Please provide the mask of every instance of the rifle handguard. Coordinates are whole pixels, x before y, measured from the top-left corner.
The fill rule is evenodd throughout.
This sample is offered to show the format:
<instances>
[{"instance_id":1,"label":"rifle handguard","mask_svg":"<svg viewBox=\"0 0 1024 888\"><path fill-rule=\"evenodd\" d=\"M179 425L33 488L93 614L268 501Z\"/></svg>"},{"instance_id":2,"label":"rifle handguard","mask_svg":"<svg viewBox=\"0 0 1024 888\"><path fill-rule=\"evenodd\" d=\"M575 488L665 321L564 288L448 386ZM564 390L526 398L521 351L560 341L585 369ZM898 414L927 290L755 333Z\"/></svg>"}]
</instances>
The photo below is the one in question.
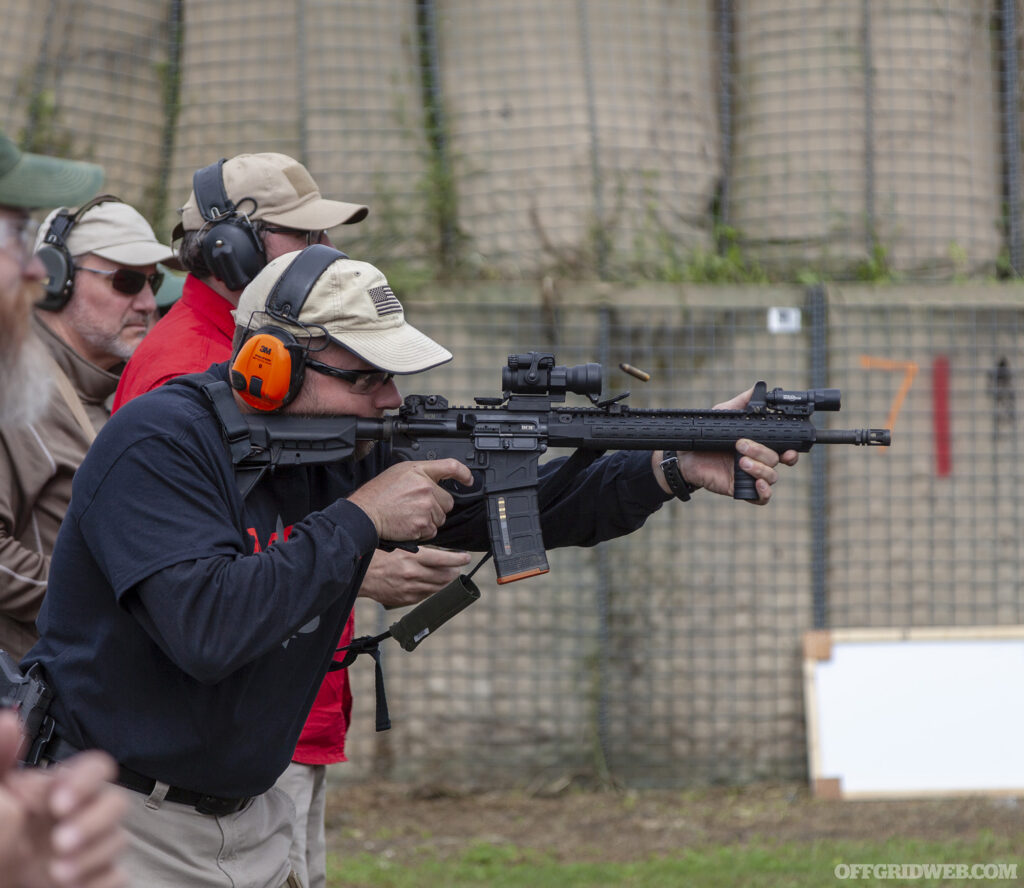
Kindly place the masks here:
<instances>
[{"instance_id":1,"label":"rifle handguard","mask_svg":"<svg viewBox=\"0 0 1024 888\"><path fill-rule=\"evenodd\" d=\"M478 599L480 595L478 587L467 575L461 575L443 589L432 595L418 605L389 628L392 637L396 639L404 650L411 652L430 634Z\"/></svg>"}]
</instances>

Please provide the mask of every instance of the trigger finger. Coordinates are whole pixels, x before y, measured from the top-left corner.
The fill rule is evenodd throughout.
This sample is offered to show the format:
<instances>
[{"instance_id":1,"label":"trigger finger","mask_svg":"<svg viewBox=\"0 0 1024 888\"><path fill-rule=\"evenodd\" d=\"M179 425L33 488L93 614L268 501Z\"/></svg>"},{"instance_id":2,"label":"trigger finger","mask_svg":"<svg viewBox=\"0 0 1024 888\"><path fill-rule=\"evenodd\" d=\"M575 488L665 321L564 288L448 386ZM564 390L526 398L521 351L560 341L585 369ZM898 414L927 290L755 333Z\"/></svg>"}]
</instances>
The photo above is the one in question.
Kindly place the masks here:
<instances>
[{"instance_id":1,"label":"trigger finger","mask_svg":"<svg viewBox=\"0 0 1024 888\"><path fill-rule=\"evenodd\" d=\"M443 511L446 515L454 506L454 498L448 491L441 487L435 487L434 497L436 503Z\"/></svg>"}]
</instances>

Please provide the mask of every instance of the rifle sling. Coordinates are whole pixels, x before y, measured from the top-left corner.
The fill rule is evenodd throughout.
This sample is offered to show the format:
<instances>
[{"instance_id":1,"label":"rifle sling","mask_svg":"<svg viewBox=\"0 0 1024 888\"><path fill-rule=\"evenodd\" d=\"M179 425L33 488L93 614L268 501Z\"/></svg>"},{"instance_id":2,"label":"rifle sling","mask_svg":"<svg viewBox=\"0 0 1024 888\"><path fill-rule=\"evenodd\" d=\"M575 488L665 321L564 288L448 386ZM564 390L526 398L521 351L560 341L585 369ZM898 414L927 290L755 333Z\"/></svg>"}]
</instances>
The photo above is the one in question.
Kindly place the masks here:
<instances>
[{"instance_id":1,"label":"rifle sling","mask_svg":"<svg viewBox=\"0 0 1024 888\"><path fill-rule=\"evenodd\" d=\"M345 650L346 654L342 661L333 661L327 671L334 671L346 668L353 663L360 654L369 654L375 662L376 731L379 732L391 729L391 724L386 696L379 643L392 635L388 630L377 636L361 636L337 651Z\"/></svg>"},{"instance_id":2,"label":"rifle sling","mask_svg":"<svg viewBox=\"0 0 1024 888\"><path fill-rule=\"evenodd\" d=\"M538 495L538 506L541 511L548 507L553 501L565 491L576 476L590 465L605 452L601 450L589 450L577 449L559 468L551 478L547 481L542 490Z\"/></svg>"},{"instance_id":3,"label":"rifle sling","mask_svg":"<svg viewBox=\"0 0 1024 888\"><path fill-rule=\"evenodd\" d=\"M235 469L236 484L243 499L247 497L269 467L269 463L255 466L245 466L239 465L253 450L248 423L238 407L231 390L226 382L220 380L202 385L202 389L212 403L224 433Z\"/></svg>"},{"instance_id":4,"label":"rifle sling","mask_svg":"<svg viewBox=\"0 0 1024 888\"><path fill-rule=\"evenodd\" d=\"M258 466L239 465L253 452L249 425L239 409L231 390L226 382L219 380L202 385L202 389L212 403L223 430L235 468L236 484L244 500L262 477L272 461ZM378 732L390 729L391 724L386 696L379 644L392 635L389 630L379 636L365 636L355 639L343 649L347 653L341 662L333 661L328 671L335 671L350 666L360 654L369 654L375 663L376 728ZM539 507L543 510L567 489L576 476L602 455L603 451L577 449L556 471L544 486L543 491L538 497Z\"/></svg>"},{"instance_id":5,"label":"rifle sling","mask_svg":"<svg viewBox=\"0 0 1024 888\"><path fill-rule=\"evenodd\" d=\"M238 407L227 382L219 381L203 385L202 389L212 403L228 444L235 469L236 484L243 499L252 491L270 464L248 467L239 464L252 452L249 426ZM391 726L385 690L379 643L391 635L389 631L375 638L367 636L356 639L343 649L348 650L342 662L334 661L329 667L329 672L348 667L360 653L370 654L375 661L376 731L388 730Z\"/></svg>"}]
</instances>

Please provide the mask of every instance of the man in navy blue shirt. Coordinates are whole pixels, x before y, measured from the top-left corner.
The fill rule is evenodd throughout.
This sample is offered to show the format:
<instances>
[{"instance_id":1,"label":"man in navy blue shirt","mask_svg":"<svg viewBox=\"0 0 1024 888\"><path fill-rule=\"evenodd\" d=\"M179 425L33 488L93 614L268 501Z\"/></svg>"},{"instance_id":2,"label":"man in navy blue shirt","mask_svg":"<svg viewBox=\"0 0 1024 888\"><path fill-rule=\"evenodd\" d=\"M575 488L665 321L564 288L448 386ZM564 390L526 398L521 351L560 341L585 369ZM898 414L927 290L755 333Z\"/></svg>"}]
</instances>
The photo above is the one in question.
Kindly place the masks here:
<instances>
[{"instance_id":1,"label":"man in navy blue shirt","mask_svg":"<svg viewBox=\"0 0 1024 888\"><path fill-rule=\"evenodd\" d=\"M49 591L39 618L41 637L22 665L39 664L53 692L57 737L44 754L53 761L88 746L106 750L120 763L119 783L135 791L126 825L133 839L125 863L138 885L159 886L280 886L297 883L289 873L290 803L272 784L287 765L373 552L381 540L426 541L478 552L490 548L480 500L456 507L442 480L473 486L470 470L456 459L391 463L385 448L361 441L353 461L325 466L277 467L242 496L222 422L209 394L226 395L233 409L315 416L348 415L376 418L402 403L393 375L419 372L452 359L449 352L406 322L403 310L380 271L320 244L273 259L245 289L236 312L235 358L200 375L183 378L129 402L103 429L75 478L72 501L54 551ZM555 546L591 544L635 530L673 494L657 453L614 453L593 463L545 507L540 516L546 543ZM731 492L732 455L687 453L679 457L680 485ZM780 458L768 448L743 440L744 468L756 478L760 503L767 503ZM552 460L540 469L541 501L545 486L561 461ZM741 406L747 392L722 407Z\"/></svg>"}]
</instances>

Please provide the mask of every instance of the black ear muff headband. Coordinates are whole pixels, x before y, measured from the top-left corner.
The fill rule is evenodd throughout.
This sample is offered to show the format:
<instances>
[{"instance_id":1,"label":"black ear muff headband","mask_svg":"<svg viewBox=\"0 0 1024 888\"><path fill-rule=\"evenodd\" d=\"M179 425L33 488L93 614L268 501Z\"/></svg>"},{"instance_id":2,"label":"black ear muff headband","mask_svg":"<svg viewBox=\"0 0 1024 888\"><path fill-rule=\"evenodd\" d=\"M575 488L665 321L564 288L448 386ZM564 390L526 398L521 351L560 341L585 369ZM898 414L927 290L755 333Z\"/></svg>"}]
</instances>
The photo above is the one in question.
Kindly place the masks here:
<instances>
[{"instance_id":1,"label":"black ear muff headband","mask_svg":"<svg viewBox=\"0 0 1024 888\"><path fill-rule=\"evenodd\" d=\"M236 207L227 194L224 186L222 168L227 159L222 159L196 171L193 177L193 186L198 210L205 221L216 222L226 217L235 215Z\"/></svg>"},{"instance_id":2,"label":"black ear muff headband","mask_svg":"<svg viewBox=\"0 0 1024 888\"><path fill-rule=\"evenodd\" d=\"M96 197L84 204L74 214L65 208L56 213L48 228L37 254L47 273L47 280L44 286L44 297L36 303L39 308L54 312L62 310L68 303L73 293L75 270L74 262L67 246L67 241L73 228L89 210L105 202L122 202L117 196L105 194Z\"/></svg>"},{"instance_id":3,"label":"black ear muff headband","mask_svg":"<svg viewBox=\"0 0 1024 888\"><path fill-rule=\"evenodd\" d=\"M303 384L308 343L300 344L289 330L270 324L260 327L242 343L233 361L230 372L230 383L245 403L258 410L273 411L284 407L296 397ZM280 276L268 294L264 311L273 320L305 327L299 318L313 287L329 266L347 255L327 245L317 244L304 249Z\"/></svg>"},{"instance_id":4,"label":"black ear muff headband","mask_svg":"<svg viewBox=\"0 0 1024 888\"><path fill-rule=\"evenodd\" d=\"M313 287L329 266L339 259L348 258L346 254L326 244L314 244L304 249L280 276L268 295L265 310L268 315L283 322L300 323L299 318Z\"/></svg>"}]
</instances>

